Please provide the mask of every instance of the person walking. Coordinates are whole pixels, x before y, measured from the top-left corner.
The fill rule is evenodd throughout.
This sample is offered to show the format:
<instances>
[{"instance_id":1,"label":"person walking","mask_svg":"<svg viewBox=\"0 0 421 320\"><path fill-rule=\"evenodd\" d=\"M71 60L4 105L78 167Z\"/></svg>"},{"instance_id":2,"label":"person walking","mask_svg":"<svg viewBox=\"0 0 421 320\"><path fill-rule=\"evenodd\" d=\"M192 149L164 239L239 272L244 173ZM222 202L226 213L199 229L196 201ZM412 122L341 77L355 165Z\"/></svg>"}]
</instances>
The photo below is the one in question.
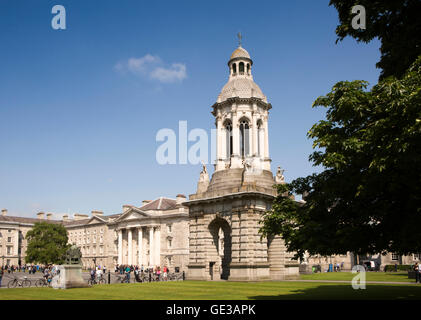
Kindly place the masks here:
<instances>
[{"instance_id":1,"label":"person walking","mask_svg":"<svg viewBox=\"0 0 421 320\"><path fill-rule=\"evenodd\" d=\"M130 283L130 276L131 268L127 265L125 272L126 272L126 282L129 283Z\"/></svg>"},{"instance_id":2,"label":"person walking","mask_svg":"<svg viewBox=\"0 0 421 320\"><path fill-rule=\"evenodd\" d=\"M421 267L418 263L418 282L421 283Z\"/></svg>"},{"instance_id":3,"label":"person walking","mask_svg":"<svg viewBox=\"0 0 421 320\"><path fill-rule=\"evenodd\" d=\"M421 282L420 281L420 274L419 269L420 267L418 263L416 262L413 269L414 269L415 273L416 284L417 283Z\"/></svg>"},{"instance_id":4,"label":"person walking","mask_svg":"<svg viewBox=\"0 0 421 320\"><path fill-rule=\"evenodd\" d=\"M0 268L0 288L1 286L2 278L4 273L3 266Z\"/></svg>"}]
</instances>

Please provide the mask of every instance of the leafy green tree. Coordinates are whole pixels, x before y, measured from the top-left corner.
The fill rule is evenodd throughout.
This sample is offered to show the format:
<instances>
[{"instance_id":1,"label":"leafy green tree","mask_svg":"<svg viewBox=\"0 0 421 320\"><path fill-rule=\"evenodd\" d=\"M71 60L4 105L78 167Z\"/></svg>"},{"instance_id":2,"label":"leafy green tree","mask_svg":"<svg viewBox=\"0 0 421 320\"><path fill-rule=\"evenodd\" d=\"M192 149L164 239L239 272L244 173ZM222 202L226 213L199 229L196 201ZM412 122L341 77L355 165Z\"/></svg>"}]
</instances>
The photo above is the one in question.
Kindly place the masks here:
<instances>
[{"instance_id":1,"label":"leafy green tree","mask_svg":"<svg viewBox=\"0 0 421 320\"><path fill-rule=\"evenodd\" d=\"M26 254L26 261L30 263L38 263L47 264L51 263L56 264L62 264L64 261L64 255L70 246L67 244L68 240L67 232L64 226L60 224L55 224L44 222L37 222L31 230L27 232L26 236L28 243Z\"/></svg>"},{"instance_id":2,"label":"leafy green tree","mask_svg":"<svg viewBox=\"0 0 421 320\"><path fill-rule=\"evenodd\" d=\"M338 37L337 42L343 40L346 36L350 36L362 42L368 42L377 37L381 42L381 57L376 66L382 70L380 77L381 79L394 75L400 78L421 53L421 20L420 16L421 8L421 0L331 0L329 5L332 5L337 9L340 23L335 30ZM352 26L351 22L356 15L351 12L353 5L361 5L365 7L366 11L366 30L355 30Z\"/></svg>"},{"instance_id":3,"label":"leafy green tree","mask_svg":"<svg viewBox=\"0 0 421 320\"><path fill-rule=\"evenodd\" d=\"M315 152L309 157L314 165L320 165L326 168L323 172L295 180L289 185L278 187L281 195L276 198L273 208L264 217L261 232L266 235L280 234L284 239L289 251L296 251L300 257L305 252L324 255L343 254L349 251L359 254L392 252L407 254L421 251L420 227L421 223L421 55L400 80L392 76L381 81L368 92L365 81L340 82L335 85L330 93L317 99L313 105L327 108L326 119L315 124L307 135L314 140ZM305 204L293 206L287 199L286 191L305 195Z\"/></svg>"}]
</instances>

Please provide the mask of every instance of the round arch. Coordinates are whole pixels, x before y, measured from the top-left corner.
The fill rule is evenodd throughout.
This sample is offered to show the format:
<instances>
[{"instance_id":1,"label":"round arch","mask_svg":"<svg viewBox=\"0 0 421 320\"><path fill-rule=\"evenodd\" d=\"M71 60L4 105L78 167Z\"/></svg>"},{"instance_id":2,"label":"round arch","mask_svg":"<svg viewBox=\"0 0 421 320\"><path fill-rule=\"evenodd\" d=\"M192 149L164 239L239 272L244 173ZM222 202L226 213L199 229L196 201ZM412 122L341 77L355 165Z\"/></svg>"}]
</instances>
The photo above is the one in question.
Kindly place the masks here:
<instances>
[{"instance_id":1,"label":"round arch","mask_svg":"<svg viewBox=\"0 0 421 320\"><path fill-rule=\"evenodd\" d=\"M217 217L209 223L208 229L211 235L212 239L212 250L208 254L209 272L212 280L217 278L217 273L219 272L220 279L228 280L230 273L231 253L232 249L231 240L231 228L228 222L224 219L220 217Z\"/></svg>"}]
</instances>

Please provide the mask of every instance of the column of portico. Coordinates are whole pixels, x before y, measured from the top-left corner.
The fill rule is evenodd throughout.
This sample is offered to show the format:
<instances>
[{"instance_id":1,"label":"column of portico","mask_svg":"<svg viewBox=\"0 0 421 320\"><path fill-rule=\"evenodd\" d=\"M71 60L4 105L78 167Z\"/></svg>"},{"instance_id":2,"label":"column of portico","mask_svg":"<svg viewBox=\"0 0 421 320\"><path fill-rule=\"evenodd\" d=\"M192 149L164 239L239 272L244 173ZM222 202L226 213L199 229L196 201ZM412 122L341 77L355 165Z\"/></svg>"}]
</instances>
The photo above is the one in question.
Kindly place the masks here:
<instances>
[{"instance_id":1,"label":"column of portico","mask_svg":"<svg viewBox=\"0 0 421 320\"><path fill-rule=\"evenodd\" d=\"M156 265L160 265L160 228L158 227L156 228L155 237L155 243L154 247L155 255L155 261L154 261Z\"/></svg>"},{"instance_id":2,"label":"column of portico","mask_svg":"<svg viewBox=\"0 0 421 320\"><path fill-rule=\"evenodd\" d=\"M118 264L120 265L124 262L122 260L123 255L122 242L122 234L123 230L121 229L119 230L118 231Z\"/></svg>"},{"instance_id":3,"label":"column of portico","mask_svg":"<svg viewBox=\"0 0 421 320\"><path fill-rule=\"evenodd\" d=\"M132 229L128 229L128 265L132 265L133 264L132 255Z\"/></svg>"},{"instance_id":4,"label":"column of portico","mask_svg":"<svg viewBox=\"0 0 421 320\"><path fill-rule=\"evenodd\" d=\"M141 266L143 262L142 256L143 254L143 231L141 226L139 229L138 227L138 265Z\"/></svg>"},{"instance_id":5,"label":"column of portico","mask_svg":"<svg viewBox=\"0 0 421 320\"><path fill-rule=\"evenodd\" d=\"M154 265L154 253L153 255L154 249L154 231L153 227L149 227L149 265L152 266Z\"/></svg>"}]
</instances>

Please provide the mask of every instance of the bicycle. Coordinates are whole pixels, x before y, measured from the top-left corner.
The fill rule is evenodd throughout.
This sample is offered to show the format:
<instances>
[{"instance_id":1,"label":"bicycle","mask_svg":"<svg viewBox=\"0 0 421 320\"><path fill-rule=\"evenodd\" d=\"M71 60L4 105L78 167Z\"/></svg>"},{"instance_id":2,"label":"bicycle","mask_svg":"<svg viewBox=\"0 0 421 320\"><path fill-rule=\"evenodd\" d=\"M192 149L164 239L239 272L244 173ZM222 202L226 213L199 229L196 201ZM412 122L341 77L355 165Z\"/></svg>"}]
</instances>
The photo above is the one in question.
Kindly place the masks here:
<instances>
[{"instance_id":1,"label":"bicycle","mask_svg":"<svg viewBox=\"0 0 421 320\"><path fill-rule=\"evenodd\" d=\"M31 285L31 281L27 279L26 275L23 279L24 280L19 279L16 277L13 278L15 279L10 280L8 284L8 288L15 288L18 286L24 288L30 287Z\"/></svg>"},{"instance_id":2,"label":"bicycle","mask_svg":"<svg viewBox=\"0 0 421 320\"><path fill-rule=\"evenodd\" d=\"M43 278L38 279L35 283L35 286L38 287L51 287L51 281L50 277L49 279Z\"/></svg>"},{"instance_id":3,"label":"bicycle","mask_svg":"<svg viewBox=\"0 0 421 320\"><path fill-rule=\"evenodd\" d=\"M88 280L88 284L90 285L101 284L106 284L106 280L102 277L101 276L98 280L97 278L92 279L92 278Z\"/></svg>"}]
</instances>

